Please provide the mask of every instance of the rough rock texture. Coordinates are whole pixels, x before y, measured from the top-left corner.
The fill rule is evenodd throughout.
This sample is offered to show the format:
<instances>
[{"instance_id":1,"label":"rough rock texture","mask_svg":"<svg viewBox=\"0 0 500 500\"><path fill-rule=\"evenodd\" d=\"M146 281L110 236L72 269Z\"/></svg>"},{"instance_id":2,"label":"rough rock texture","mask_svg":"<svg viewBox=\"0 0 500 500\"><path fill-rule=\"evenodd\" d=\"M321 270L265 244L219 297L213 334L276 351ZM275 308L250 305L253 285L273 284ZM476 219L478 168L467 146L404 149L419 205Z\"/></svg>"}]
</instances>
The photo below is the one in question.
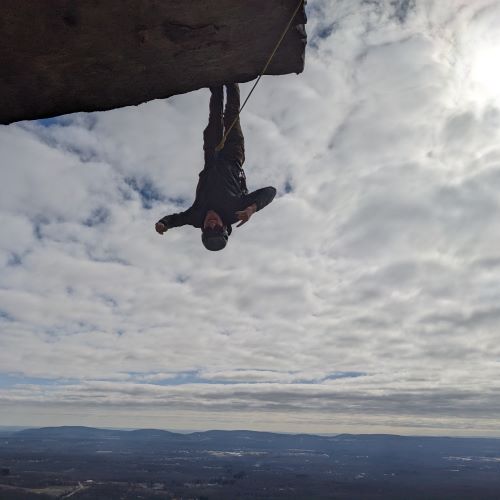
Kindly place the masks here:
<instances>
[{"instance_id":1,"label":"rough rock texture","mask_svg":"<svg viewBox=\"0 0 500 500\"><path fill-rule=\"evenodd\" d=\"M6 124L20 120L43 118L74 112L104 110L136 104L230 81L247 82L258 76L297 5L296 0L9 0L0 2L0 31L2 38L0 50L0 123ZM306 21L303 5L266 74L300 73L303 69L306 38L304 26Z\"/></svg>"}]
</instances>

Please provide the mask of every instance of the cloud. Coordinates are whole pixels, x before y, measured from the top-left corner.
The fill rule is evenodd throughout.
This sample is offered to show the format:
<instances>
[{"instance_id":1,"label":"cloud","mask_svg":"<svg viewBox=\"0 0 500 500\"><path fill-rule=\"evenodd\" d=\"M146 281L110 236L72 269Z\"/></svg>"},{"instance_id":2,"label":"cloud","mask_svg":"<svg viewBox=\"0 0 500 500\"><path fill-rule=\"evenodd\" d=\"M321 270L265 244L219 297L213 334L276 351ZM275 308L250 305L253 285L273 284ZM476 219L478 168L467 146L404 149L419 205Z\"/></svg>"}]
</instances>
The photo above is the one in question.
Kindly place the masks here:
<instances>
[{"instance_id":1,"label":"cloud","mask_svg":"<svg viewBox=\"0 0 500 500\"><path fill-rule=\"evenodd\" d=\"M161 216L189 207L202 165L202 132L207 122L208 90L104 113L80 114L0 128L0 224L0 364L4 382L0 384L1 422L11 425L13 416L33 413L29 425L72 422L132 426L138 421L161 427L167 417L171 427L242 427L330 432L381 429L397 432L496 433L498 363L496 332L498 320L500 148L500 99L473 62L492 39L500 9L493 1L465 2L397 1L309 1L307 69L301 76L265 77L242 115L247 154L246 169L250 190L273 184L279 192L274 202L233 234L226 251L210 255L201 247L199 231L185 227L158 237L152 226Z\"/></svg>"}]
</instances>

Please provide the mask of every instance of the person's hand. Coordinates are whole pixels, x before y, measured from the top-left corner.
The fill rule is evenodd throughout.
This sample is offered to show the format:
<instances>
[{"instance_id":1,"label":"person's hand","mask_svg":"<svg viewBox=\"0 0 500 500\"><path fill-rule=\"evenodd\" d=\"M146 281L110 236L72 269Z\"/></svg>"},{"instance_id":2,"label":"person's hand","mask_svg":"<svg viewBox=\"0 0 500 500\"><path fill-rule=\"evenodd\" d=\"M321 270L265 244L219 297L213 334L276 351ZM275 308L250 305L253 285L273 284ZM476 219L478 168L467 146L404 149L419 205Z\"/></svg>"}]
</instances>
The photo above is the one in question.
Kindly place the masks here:
<instances>
[{"instance_id":1,"label":"person's hand","mask_svg":"<svg viewBox=\"0 0 500 500\"><path fill-rule=\"evenodd\" d=\"M161 235L162 235L168 230L167 226L163 223L161 222L157 222L155 226L156 231Z\"/></svg>"},{"instance_id":2,"label":"person's hand","mask_svg":"<svg viewBox=\"0 0 500 500\"><path fill-rule=\"evenodd\" d=\"M257 208L256 204L254 204L241 211L236 212L236 215L239 221L242 221L235 227L239 227L247 222L251 217L257 210Z\"/></svg>"}]
</instances>

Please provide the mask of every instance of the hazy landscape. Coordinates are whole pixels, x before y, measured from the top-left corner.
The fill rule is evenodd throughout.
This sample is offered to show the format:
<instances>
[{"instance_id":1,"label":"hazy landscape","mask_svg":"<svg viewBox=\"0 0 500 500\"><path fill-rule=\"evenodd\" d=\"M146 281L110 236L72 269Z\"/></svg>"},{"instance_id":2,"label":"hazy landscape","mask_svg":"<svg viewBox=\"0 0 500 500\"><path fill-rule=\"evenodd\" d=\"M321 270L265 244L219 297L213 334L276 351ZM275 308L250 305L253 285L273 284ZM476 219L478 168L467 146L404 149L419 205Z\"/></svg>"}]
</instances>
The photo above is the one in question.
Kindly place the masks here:
<instances>
[{"instance_id":1,"label":"hazy landscape","mask_svg":"<svg viewBox=\"0 0 500 500\"><path fill-rule=\"evenodd\" d=\"M403 499L497 499L500 486L500 439L411 437L388 435L344 435L333 436L293 435L244 431L215 431L180 434L158 430L121 431L80 427L56 427L51 428L2 431L0 442L0 496L2 500L35 498L114 499L156 498L211 499L260 498Z\"/></svg>"}]
</instances>

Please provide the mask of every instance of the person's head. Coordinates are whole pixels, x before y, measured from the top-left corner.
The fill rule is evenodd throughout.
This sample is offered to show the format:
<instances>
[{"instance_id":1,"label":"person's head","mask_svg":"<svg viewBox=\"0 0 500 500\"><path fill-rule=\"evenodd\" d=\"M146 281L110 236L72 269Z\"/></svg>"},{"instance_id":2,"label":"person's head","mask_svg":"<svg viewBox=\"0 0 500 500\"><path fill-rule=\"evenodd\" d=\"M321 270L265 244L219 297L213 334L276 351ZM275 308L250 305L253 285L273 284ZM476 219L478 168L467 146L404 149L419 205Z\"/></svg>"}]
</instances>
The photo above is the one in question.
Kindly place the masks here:
<instances>
[{"instance_id":1,"label":"person's head","mask_svg":"<svg viewBox=\"0 0 500 500\"><path fill-rule=\"evenodd\" d=\"M230 225L228 229L216 211L210 210L206 214L202 228L202 241L205 247L206 248L211 251L218 251L223 249L227 244L230 232Z\"/></svg>"}]
</instances>

